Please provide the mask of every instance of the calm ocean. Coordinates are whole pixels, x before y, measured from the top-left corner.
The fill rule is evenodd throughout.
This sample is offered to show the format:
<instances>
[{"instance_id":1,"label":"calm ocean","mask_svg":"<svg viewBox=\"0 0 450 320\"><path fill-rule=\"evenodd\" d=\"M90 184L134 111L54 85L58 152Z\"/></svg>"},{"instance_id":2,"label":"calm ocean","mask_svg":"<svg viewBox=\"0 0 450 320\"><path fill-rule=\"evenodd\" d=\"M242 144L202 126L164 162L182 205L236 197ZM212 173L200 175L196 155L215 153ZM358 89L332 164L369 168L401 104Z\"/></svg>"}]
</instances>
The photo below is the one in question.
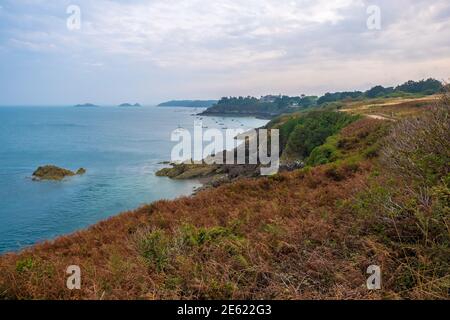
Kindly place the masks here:
<instances>
[{"instance_id":1,"label":"calm ocean","mask_svg":"<svg viewBox=\"0 0 450 320\"><path fill-rule=\"evenodd\" d=\"M179 126L189 129L194 126L195 115L202 109L182 108L159 108L153 107L131 108L106 107L96 108L55 107L0 107L0 253L18 250L27 246L84 228L118 213L160 199L169 199L189 194L200 184L195 181L172 181L166 178L159 178L154 175L155 171L162 167L159 163L170 159L171 150L175 143L170 141L170 133ZM51 164L74 170L83 167L87 169L87 175L70 178L62 182L33 182L30 177L37 166ZM211 128L253 128L263 126L267 121L250 118L212 118L204 117L203 124Z\"/></svg>"}]
</instances>

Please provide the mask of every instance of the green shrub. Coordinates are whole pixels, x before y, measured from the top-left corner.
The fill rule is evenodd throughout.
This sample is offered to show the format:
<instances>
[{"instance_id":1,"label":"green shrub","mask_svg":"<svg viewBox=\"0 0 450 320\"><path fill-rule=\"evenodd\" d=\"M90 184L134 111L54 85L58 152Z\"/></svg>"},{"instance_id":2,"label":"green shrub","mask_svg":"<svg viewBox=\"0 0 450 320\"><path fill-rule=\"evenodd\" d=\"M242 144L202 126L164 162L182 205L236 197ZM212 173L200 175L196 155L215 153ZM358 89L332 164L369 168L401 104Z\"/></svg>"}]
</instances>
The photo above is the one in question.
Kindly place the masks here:
<instances>
[{"instance_id":1,"label":"green shrub","mask_svg":"<svg viewBox=\"0 0 450 320\"><path fill-rule=\"evenodd\" d=\"M141 254L145 258L155 266L158 271L163 271L168 262L169 257L170 243L169 237L161 230L156 230L149 233L141 240L140 245Z\"/></svg>"},{"instance_id":2,"label":"green shrub","mask_svg":"<svg viewBox=\"0 0 450 320\"><path fill-rule=\"evenodd\" d=\"M370 159L375 158L379 156L380 146L379 144L375 144L370 146L365 150L364 150L363 154L365 158Z\"/></svg>"},{"instance_id":3,"label":"green shrub","mask_svg":"<svg viewBox=\"0 0 450 320\"><path fill-rule=\"evenodd\" d=\"M318 147L313 150L306 163L309 165L314 166L326 164L330 162L333 162L336 158L336 149L331 146L327 145L323 145L323 146Z\"/></svg>"},{"instance_id":4,"label":"green shrub","mask_svg":"<svg viewBox=\"0 0 450 320\"><path fill-rule=\"evenodd\" d=\"M323 145L328 138L358 118L341 112L323 111L315 111L306 114L303 116L291 121L286 124L286 132L282 132L285 140L288 133L287 141L282 156L284 160L303 160L307 158L315 148Z\"/></svg>"},{"instance_id":5,"label":"green shrub","mask_svg":"<svg viewBox=\"0 0 450 320\"><path fill-rule=\"evenodd\" d=\"M220 227L202 228L198 228L189 224L185 224L181 229L182 238L185 245L192 246L200 246L213 243L225 238L236 238L237 236L232 229L228 228Z\"/></svg>"},{"instance_id":6,"label":"green shrub","mask_svg":"<svg viewBox=\"0 0 450 320\"><path fill-rule=\"evenodd\" d=\"M336 146L337 144L338 136L330 136L324 145L317 147L312 151L306 162L306 164L310 166L314 166L321 165L336 161L339 155L339 152Z\"/></svg>"},{"instance_id":7,"label":"green shrub","mask_svg":"<svg viewBox=\"0 0 450 320\"><path fill-rule=\"evenodd\" d=\"M16 271L19 273L23 273L29 271L31 271L35 265L35 262L33 258L32 257L28 257L20 260L16 262Z\"/></svg>"}]
</instances>

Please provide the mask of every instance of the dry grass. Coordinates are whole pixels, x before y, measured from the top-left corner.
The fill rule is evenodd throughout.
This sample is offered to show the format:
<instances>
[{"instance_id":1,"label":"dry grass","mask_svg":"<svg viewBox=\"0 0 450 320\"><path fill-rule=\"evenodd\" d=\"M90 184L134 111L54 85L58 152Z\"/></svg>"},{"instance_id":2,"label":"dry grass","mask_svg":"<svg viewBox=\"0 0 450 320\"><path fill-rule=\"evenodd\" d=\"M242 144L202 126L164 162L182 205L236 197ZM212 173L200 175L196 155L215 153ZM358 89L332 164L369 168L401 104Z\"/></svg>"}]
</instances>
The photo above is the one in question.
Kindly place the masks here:
<instances>
[{"instance_id":1,"label":"dry grass","mask_svg":"<svg viewBox=\"0 0 450 320\"><path fill-rule=\"evenodd\" d=\"M368 166L339 183L327 176L325 168L319 168L307 173L284 174L272 179L247 180L199 193L195 198L183 198L173 201L161 201L131 213L126 213L98 224L87 230L40 245L21 253L3 256L0 260L0 287L4 298L63 299L120 299L141 298L160 299L185 298L202 299L225 298L373 298L364 287L365 281L364 269L370 264L384 260L375 253L367 257L365 239L353 231L356 223L350 213L336 209L336 204L349 198L363 186L368 170ZM71 292L65 288L65 268L76 263L82 268L82 290ZM161 235L151 248L159 260L147 259L142 249L142 241L154 236L156 231ZM195 240L202 234L219 233L218 238L203 242L189 242L184 239L190 234Z\"/></svg>"},{"instance_id":2,"label":"dry grass","mask_svg":"<svg viewBox=\"0 0 450 320\"><path fill-rule=\"evenodd\" d=\"M431 106L435 104L440 97L438 96L430 96L430 97L411 99L394 98L390 99L372 100L357 102L351 102L346 104L340 111L356 114L371 115L383 117L390 119L399 119L410 116L415 115L427 110Z\"/></svg>"},{"instance_id":3,"label":"dry grass","mask_svg":"<svg viewBox=\"0 0 450 320\"><path fill-rule=\"evenodd\" d=\"M380 298L383 293L370 293L365 287L365 270L369 264L380 264L385 269L389 268L382 245L378 244L368 252L368 246L373 247L371 238L359 232L363 220L355 219L352 211L342 205L364 187L371 168L370 162L363 162L356 168L339 168L339 180L327 166L279 175L271 178L249 179L202 192L193 197L182 198L174 201L162 201L110 219L78 233L36 246L19 254L10 254L0 258L0 292L4 298L25 299L129 299L134 298L167 299L183 298L196 299L261 299L295 299ZM82 273L82 290L70 291L65 288L66 267L73 264L81 265Z\"/></svg>"}]
</instances>

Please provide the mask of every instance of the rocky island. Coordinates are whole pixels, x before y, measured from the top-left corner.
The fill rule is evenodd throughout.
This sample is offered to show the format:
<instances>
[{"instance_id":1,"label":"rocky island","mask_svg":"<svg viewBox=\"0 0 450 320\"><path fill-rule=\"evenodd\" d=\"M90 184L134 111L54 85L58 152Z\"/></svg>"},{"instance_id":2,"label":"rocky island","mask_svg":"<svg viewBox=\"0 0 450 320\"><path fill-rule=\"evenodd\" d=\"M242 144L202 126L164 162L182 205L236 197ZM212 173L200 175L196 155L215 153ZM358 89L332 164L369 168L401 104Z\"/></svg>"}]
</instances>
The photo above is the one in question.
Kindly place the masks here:
<instances>
[{"instance_id":1,"label":"rocky island","mask_svg":"<svg viewBox=\"0 0 450 320\"><path fill-rule=\"evenodd\" d=\"M138 103L133 104L127 103L122 103L124 104L120 104L119 107L140 107L142 106Z\"/></svg>"},{"instance_id":2,"label":"rocky island","mask_svg":"<svg viewBox=\"0 0 450 320\"><path fill-rule=\"evenodd\" d=\"M82 175L86 173L86 170L83 168L78 169L76 172L66 169L62 168L52 165L40 166L33 174L32 177L34 181L51 180L59 181L67 177L78 175Z\"/></svg>"}]
</instances>

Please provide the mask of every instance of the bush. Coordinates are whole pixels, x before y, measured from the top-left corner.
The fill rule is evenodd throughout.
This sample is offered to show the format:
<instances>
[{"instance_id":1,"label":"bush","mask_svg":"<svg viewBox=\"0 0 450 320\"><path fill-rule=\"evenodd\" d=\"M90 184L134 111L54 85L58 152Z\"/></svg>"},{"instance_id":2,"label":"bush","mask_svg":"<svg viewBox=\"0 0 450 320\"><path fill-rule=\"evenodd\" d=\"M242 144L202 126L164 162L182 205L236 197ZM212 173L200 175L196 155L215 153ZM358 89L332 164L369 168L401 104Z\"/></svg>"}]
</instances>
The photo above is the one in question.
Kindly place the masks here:
<instances>
[{"instance_id":1,"label":"bush","mask_svg":"<svg viewBox=\"0 0 450 320\"><path fill-rule=\"evenodd\" d=\"M358 118L358 117L339 112L323 111L319 112L311 112L299 118L296 123L292 120L285 125L290 129L285 149L283 153L283 159L288 161L295 160L302 160L307 158L315 148L324 144L327 138L331 136ZM281 132L286 135L282 128Z\"/></svg>"},{"instance_id":2,"label":"bush","mask_svg":"<svg viewBox=\"0 0 450 320\"><path fill-rule=\"evenodd\" d=\"M327 163L335 161L337 157L337 149L333 146L329 144L326 144L321 146L314 149L309 157L307 161L307 165L315 166L320 165L327 164Z\"/></svg>"},{"instance_id":3,"label":"bush","mask_svg":"<svg viewBox=\"0 0 450 320\"><path fill-rule=\"evenodd\" d=\"M34 262L33 258L29 257L30 258L27 258L17 261L16 266L16 271L19 273L28 272L26 271L31 271L35 265L35 260Z\"/></svg>"},{"instance_id":4,"label":"bush","mask_svg":"<svg viewBox=\"0 0 450 320\"><path fill-rule=\"evenodd\" d=\"M388 194L377 204L381 214L380 220L386 228L393 246L401 249L405 257L401 258L397 285L399 290L406 292L411 296L448 297L448 273L450 261L450 232L449 228L450 206L450 177L449 173L450 157L450 123L449 119L450 101L449 95L445 94L437 105L418 117L400 122L393 129L382 150L382 166L388 176L395 178L388 190Z\"/></svg>"},{"instance_id":5,"label":"bush","mask_svg":"<svg viewBox=\"0 0 450 320\"><path fill-rule=\"evenodd\" d=\"M322 146L313 150L313 151L308 159L307 164L313 166L325 164L330 162L332 157L333 157L334 150L329 146Z\"/></svg>"},{"instance_id":6,"label":"bush","mask_svg":"<svg viewBox=\"0 0 450 320\"><path fill-rule=\"evenodd\" d=\"M394 126L382 152L383 162L393 172L421 186L433 186L439 181L441 177L448 175L450 167L450 120L449 116L450 106L448 94L442 98L441 102L423 115L419 117L406 119Z\"/></svg>"},{"instance_id":7,"label":"bush","mask_svg":"<svg viewBox=\"0 0 450 320\"><path fill-rule=\"evenodd\" d=\"M145 236L141 240L139 245L142 256L154 265L158 272L163 271L168 261L170 244L170 240L168 236L161 230L156 230L149 233Z\"/></svg>"}]
</instances>

